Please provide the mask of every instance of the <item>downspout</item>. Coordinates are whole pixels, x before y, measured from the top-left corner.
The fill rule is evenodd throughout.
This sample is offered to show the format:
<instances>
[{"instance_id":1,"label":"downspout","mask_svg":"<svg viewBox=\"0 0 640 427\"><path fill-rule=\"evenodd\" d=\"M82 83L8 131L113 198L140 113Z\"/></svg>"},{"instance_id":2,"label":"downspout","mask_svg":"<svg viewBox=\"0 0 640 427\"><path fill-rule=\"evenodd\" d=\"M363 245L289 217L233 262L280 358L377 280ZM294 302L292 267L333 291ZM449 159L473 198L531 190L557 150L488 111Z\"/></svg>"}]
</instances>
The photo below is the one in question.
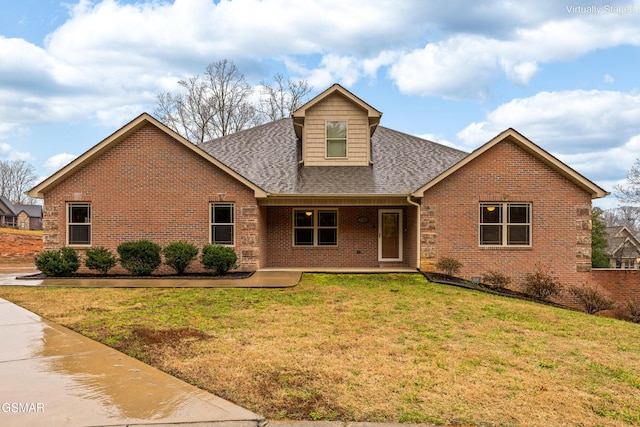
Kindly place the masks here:
<instances>
[{"instance_id":1,"label":"downspout","mask_svg":"<svg viewBox=\"0 0 640 427\"><path fill-rule=\"evenodd\" d=\"M416 237L416 267L417 271L420 271L420 267L421 243L420 225L421 217L421 205L411 200L411 195L407 195L407 202L417 208Z\"/></svg>"}]
</instances>

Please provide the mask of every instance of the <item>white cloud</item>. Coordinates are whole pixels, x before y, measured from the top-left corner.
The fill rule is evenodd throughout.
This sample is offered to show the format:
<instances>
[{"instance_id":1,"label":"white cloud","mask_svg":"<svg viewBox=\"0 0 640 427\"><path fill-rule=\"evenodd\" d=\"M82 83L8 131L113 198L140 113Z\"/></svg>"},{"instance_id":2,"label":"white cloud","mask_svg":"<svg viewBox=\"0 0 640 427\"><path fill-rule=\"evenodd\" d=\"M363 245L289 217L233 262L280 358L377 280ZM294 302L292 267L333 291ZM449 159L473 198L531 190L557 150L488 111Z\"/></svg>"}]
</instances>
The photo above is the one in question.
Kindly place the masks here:
<instances>
[{"instance_id":1,"label":"white cloud","mask_svg":"<svg viewBox=\"0 0 640 427\"><path fill-rule=\"evenodd\" d=\"M76 158L77 158L77 155L66 153L61 153L53 156L49 158L44 162L43 166L46 170L51 171L56 171L65 166L70 162Z\"/></svg>"},{"instance_id":2,"label":"white cloud","mask_svg":"<svg viewBox=\"0 0 640 427\"><path fill-rule=\"evenodd\" d=\"M572 59L591 51L626 44L640 45L640 27L633 16L606 15L566 15L562 19L544 21L533 27L516 27L509 37L496 38L489 35L464 33L453 37L429 43L422 48L413 50L403 55L391 68L390 73L403 93L426 96L440 96L453 99L486 99L491 91L495 80L502 74L509 80L517 84L527 84L538 71L541 63Z\"/></svg>"},{"instance_id":3,"label":"white cloud","mask_svg":"<svg viewBox=\"0 0 640 427\"><path fill-rule=\"evenodd\" d=\"M471 123L456 135L467 150L475 149L507 128L512 127L579 172L609 191L626 173L636 159L640 157L640 96L610 91L578 91L542 92L530 98L515 99L488 113L484 121Z\"/></svg>"},{"instance_id":4,"label":"white cloud","mask_svg":"<svg viewBox=\"0 0 640 427\"><path fill-rule=\"evenodd\" d=\"M543 143L547 149L552 149L559 153L574 154L618 146L634 136L640 134L640 95L635 95L612 91L584 90L574 91L542 92L528 98L516 99L502 105L488 113L484 121L471 123L456 135L466 147L474 147L487 141L508 127L512 127L524 134L535 142Z\"/></svg>"},{"instance_id":5,"label":"white cloud","mask_svg":"<svg viewBox=\"0 0 640 427\"><path fill-rule=\"evenodd\" d=\"M0 115L8 123L16 124L79 120L95 120L108 125L125 122L129 111L138 112L154 102L155 94L175 88L176 80L202 71L206 63L227 57L250 65L243 72L264 78L265 58L281 64L319 88L337 81L350 87L363 77L374 78L381 68L390 67L389 74L403 93L458 98L485 99L490 96L495 79L501 75L520 86L528 84L544 63L623 43L640 44L640 30L633 16L596 16L569 14L553 0L510 2L493 0L479 4L453 0L444 4L420 1L386 2L327 0L308 0L303 7L293 0L240 0L217 2L202 0L151 1L124 5L114 0L82 0L69 8L68 20L46 37L44 49L20 39L0 39Z\"/></svg>"},{"instance_id":6,"label":"white cloud","mask_svg":"<svg viewBox=\"0 0 640 427\"><path fill-rule=\"evenodd\" d=\"M0 160L21 160L28 161L34 158L30 153L18 151L8 144L0 142Z\"/></svg>"},{"instance_id":7,"label":"white cloud","mask_svg":"<svg viewBox=\"0 0 640 427\"><path fill-rule=\"evenodd\" d=\"M615 78L612 76L608 74L606 74L603 79L604 83L611 84L615 83Z\"/></svg>"},{"instance_id":8,"label":"white cloud","mask_svg":"<svg viewBox=\"0 0 640 427\"><path fill-rule=\"evenodd\" d=\"M420 138L450 147L458 149L464 151L464 149L460 147L456 144L438 135L430 133L425 133L427 134L422 134L414 135Z\"/></svg>"}]
</instances>

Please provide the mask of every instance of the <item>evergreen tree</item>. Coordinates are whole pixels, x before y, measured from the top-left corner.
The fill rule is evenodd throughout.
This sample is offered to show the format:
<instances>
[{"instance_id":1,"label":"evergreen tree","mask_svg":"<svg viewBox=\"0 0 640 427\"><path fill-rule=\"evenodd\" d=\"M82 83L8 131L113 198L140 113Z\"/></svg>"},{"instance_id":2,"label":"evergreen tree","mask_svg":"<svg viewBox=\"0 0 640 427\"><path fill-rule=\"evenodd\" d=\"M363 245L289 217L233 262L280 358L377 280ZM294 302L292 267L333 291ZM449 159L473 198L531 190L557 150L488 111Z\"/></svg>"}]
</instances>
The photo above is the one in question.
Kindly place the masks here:
<instances>
[{"instance_id":1,"label":"evergreen tree","mask_svg":"<svg viewBox=\"0 0 640 427\"><path fill-rule=\"evenodd\" d=\"M592 221L592 228L591 232L592 240L592 267L597 268L610 268L609 257L605 249L608 247L606 225L600 217L602 214L602 209L595 207L592 211L591 217Z\"/></svg>"}]
</instances>

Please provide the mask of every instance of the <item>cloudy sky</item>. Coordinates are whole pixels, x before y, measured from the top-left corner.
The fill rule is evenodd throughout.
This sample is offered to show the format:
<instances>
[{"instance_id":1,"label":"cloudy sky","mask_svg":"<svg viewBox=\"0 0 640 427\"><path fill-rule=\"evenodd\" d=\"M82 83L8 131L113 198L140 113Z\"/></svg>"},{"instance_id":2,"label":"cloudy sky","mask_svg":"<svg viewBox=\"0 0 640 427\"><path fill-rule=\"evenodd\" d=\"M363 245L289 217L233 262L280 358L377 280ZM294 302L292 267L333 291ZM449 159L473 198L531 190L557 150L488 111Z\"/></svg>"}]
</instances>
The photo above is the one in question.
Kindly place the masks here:
<instances>
[{"instance_id":1,"label":"cloudy sky","mask_svg":"<svg viewBox=\"0 0 640 427\"><path fill-rule=\"evenodd\" d=\"M39 176L46 177L144 111L154 113L157 93L177 90L177 80L203 72L207 64L222 59L232 60L253 86L277 73L307 80L315 89L315 94L338 82L383 113L382 125L470 151L511 126L607 190L624 181L626 172L640 155L640 0L474 0L233 0L229 1L197 0L0 0L0 159L23 159L34 165ZM595 203L606 208L618 205L612 196Z\"/></svg>"}]
</instances>

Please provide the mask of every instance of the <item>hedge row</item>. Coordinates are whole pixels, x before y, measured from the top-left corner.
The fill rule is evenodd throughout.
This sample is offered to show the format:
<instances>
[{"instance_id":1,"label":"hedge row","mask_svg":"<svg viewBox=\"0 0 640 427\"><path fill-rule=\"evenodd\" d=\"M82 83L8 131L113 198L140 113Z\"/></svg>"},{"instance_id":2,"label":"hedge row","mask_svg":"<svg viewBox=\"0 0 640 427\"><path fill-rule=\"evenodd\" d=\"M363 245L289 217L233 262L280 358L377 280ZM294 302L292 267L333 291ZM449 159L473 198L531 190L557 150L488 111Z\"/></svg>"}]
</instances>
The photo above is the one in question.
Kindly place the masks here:
<instances>
[{"instance_id":1,"label":"hedge row","mask_svg":"<svg viewBox=\"0 0 640 427\"><path fill-rule=\"evenodd\" d=\"M182 241L174 242L162 248L158 244L145 240L121 243L117 249L118 256L104 247L98 247L89 249L85 252L84 265L89 269L99 272L104 275L118 263L133 275L139 276L148 275L157 269L162 263L162 255L164 255L164 263L172 268L180 275L184 274L190 263L196 259L199 252L198 246ZM58 250L47 250L35 256L35 265L45 275L58 277L75 275L81 264L80 259L76 251L69 247L65 247ZM236 266L237 255L233 249L225 246L208 244L202 248L200 260L204 267L218 275L223 275Z\"/></svg>"}]
</instances>

